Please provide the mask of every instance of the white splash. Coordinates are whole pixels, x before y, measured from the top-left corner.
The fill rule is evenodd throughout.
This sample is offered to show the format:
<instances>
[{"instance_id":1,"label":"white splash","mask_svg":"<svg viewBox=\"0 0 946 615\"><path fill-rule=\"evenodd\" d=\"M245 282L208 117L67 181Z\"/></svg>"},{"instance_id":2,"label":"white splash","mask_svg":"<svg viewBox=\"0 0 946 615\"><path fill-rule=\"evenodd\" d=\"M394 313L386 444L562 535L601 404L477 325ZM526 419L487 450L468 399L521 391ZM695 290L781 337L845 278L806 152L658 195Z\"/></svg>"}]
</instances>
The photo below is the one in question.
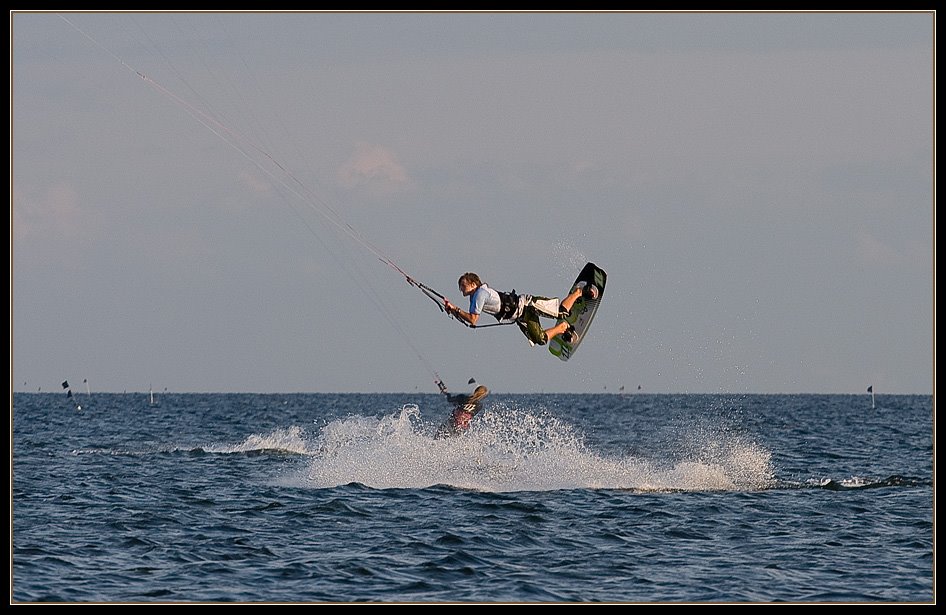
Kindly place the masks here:
<instances>
[{"instance_id":1,"label":"white splash","mask_svg":"<svg viewBox=\"0 0 946 615\"><path fill-rule=\"evenodd\" d=\"M335 420L322 428L310 462L302 472L286 481L293 484L314 488L328 488L356 482L376 489L423 488L437 485L491 492L536 491L571 489L615 489L653 491L757 490L771 487L774 481L769 452L754 444L737 441L715 442L702 454L690 454L685 461L654 460L631 456L606 456L589 449L572 426L542 410L526 410L494 404L478 416L469 431L458 438L434 439L435 426L421 422L419 407L407 404L394 414L381 417L354 416Z\"/></svg>"},{"instance_id":2,"label":"white splash","mask_svg":"<svg viewBox=\"0 0 946 615\"><path fill-rule=\"evenodd\" d=\"M249 453L267 451L276 451L289 454L308 455L313 453L305 437L304 430L296 425L286 428L280 428L265 434L254 434L247 437L243 442L236 444L214 444L203 447L206 452L222 454Z\"/></svg>"}]
</instances>

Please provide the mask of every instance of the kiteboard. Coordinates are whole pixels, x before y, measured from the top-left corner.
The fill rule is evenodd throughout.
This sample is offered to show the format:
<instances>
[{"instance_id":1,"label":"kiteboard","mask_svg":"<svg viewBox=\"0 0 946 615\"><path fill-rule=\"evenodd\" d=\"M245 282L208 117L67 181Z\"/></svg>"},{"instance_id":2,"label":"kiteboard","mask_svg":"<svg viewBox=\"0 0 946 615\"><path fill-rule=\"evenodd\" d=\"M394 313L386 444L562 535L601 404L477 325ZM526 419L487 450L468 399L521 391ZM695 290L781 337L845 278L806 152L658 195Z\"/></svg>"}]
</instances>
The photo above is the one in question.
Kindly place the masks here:
<instances>
[{"instance_id":1,"label":"kiteboard","mask_svg":"<svg viewBox=\"0 0 946 615\"><path fill-rule=\"evenodd\" d=\"M550 352L565 362L574 354L586 335L597 311L604 294L607 274L593 263L589 262L582 269L571 288L570 292L581 284L597 286L598 292L598 297L593 299L582 296L578 298L572 307L568 317L564 320L570 323L577 334L577 339L572 342L566 342L560 334L551 339L548 346Z\"/></svg>"}]
</instances>

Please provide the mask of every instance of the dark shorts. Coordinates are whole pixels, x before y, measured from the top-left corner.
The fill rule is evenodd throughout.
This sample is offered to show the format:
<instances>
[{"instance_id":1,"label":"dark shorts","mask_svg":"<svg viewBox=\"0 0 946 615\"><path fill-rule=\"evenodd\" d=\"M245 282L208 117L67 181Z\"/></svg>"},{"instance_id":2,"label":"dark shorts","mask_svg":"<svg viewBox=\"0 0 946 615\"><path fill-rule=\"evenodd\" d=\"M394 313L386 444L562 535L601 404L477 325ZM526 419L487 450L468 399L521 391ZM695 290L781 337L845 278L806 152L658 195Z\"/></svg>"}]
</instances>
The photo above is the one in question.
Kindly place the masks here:
<instances>
[{"instance_id":1,"label":"dark shorts","mask_svg":"<svg viewBox=\"0 0 946 615\"><path fill-rule=\"evenodd\" d=\"M545 345L548 341L548 337L543 328L540 322L540 311L531 305L526 305L523 312L517 321L518 326L523 333L531 342L537 345ZM548 298L542 297L533 297L533 300L548 301Z\"/></svg>"}]
</instances>

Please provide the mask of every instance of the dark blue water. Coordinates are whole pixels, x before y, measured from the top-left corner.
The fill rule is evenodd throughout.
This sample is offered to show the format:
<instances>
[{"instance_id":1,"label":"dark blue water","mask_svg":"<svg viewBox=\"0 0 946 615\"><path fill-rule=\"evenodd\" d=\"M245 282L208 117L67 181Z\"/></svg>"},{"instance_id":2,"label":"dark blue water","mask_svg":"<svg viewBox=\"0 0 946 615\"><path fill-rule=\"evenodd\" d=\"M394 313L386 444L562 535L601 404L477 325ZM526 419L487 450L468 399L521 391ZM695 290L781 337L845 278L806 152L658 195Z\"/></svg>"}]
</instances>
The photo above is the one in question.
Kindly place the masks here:
<instances>
[{"instance_id":1,"label":"dark blue water","mask_svg":"<svg viewBox=\"0 0 946 615\"><path fill-rule=\"evenodd\" d=\"M80 410L62 394L16 394L13 398L13 489L12 602L281 602L593 602L933 602L933 402L931 396L880 396L873 410L868 396L816 395L491 395L469 434L445 441L431 438L448 409L439 396L423 394L161 395L153 407L143 394L79 395Z\"/></svg>"}]
</instances>

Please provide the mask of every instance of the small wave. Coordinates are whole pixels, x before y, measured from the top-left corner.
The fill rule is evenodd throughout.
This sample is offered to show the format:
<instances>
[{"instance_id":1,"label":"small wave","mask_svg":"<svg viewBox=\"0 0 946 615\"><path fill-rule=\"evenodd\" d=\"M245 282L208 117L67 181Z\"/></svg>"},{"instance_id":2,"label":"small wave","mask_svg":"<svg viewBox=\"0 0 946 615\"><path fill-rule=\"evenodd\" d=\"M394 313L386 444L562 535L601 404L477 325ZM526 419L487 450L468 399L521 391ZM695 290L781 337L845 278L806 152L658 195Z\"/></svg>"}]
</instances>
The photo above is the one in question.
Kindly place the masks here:
<instances>
[{"instance_id":1,"label":"small wave","mask_svg":"<svg viewBox=\"0 0 946 615\"><path fill-rule=\"evenodd\" d=\"M93 455L104 455L108 456L112 455L117 456L142 454L130 451L101 448L88 448L84 449L74 449L69 453L74 456Z\"/></svg>"},{"instance_id":2,"label":"small wave","mask_svg":"<svg viewBox=\"0 0 946 615\"><path fill-rule=\"evenodd\" d=\"M200 451L216 454L244 454L248 455L271 454L306 455L312 453L306 440L304 430L296 425L291 427L277 429L267 434L256 434L248 436L243 442L236 444L217 444L201 447Z\"/></svg>"},{"instance_id":3,"label":"small wave","mask_svg":"<svg viewBox=\"0 0 946 615\"><path fill-rule=\"evenodd\" d=\"M704 455L692 454L684 461L653 460L630 456L607 456L590 449L573 426L545 411L494 405L480 414L469 431L459 437L438 440L433 437L434 427L421 421L419 407L408 404L395 413L380 418L356 416L335 420L321 428L316 452L298 482L310 487L327 488L357 483L372 488L425 488L440 485L489 492L536 491L571 489L612 489L654 491L756 490L771 487L773 474L768 450L734 438L726 442L715 441Z\"/></svg>"},{"instance_id":4,"label":"small wave","mask_svg":"<svg viewBox=\"0 0 946 615\"><path fill-rule=\"evenodd\" d=\"M120 456L145 456L159 454L177 454L184 453L193 455L214 454L242 454L250 456L267 454L298 455L308 455L313 453L309 446L303 428L296 426L285 428L278 428L269 433L248 435L242 442L234 444L213 443L208 445L174 446L158 446L150 447L144 446L139 450L97 447L71 450L73 456L91 455Z\"/></svg>"},{"instance_id":5,"label":"small wave","mask_svg":"<svg viewBox=\"0 0 946 615\"><path fill-rule=\"evenodd\" d=\"M847 479L837 480L829 478L811 479L806 483L807 487L839 491L891 487L904 487L925 486L932 483L919 478L892 475L881 479L876 479L854 476Z\"/></svg>"}]
</instances>

